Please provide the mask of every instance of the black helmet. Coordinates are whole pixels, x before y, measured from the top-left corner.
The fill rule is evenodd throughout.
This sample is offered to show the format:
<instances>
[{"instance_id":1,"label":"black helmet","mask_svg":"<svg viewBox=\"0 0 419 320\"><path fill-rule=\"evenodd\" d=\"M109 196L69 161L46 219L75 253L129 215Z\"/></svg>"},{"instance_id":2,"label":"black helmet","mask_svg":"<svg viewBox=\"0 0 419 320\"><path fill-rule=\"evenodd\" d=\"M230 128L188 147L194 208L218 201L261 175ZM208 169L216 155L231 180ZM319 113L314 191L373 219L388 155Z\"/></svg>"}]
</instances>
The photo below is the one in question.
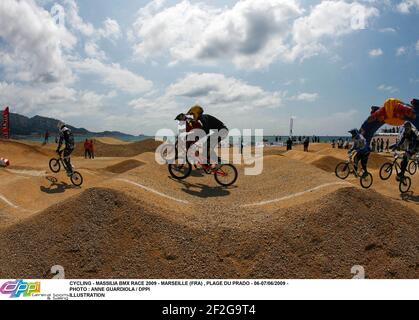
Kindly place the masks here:
<instances>
[{"instance_id":1,"label":"black helmet","mask_svg":"<svg viewBox=\"0 0 419 320\"><path fill-rule=\"evenodd\" d=\"M381 108L377 106L372 106L371 109L371 114L372 114L379 110Z\"/></svg>"},{"instance_id":2,"label":"black helmet","mask_svg":"<svg viewBox=\"0 0 419 320\"><path fill-rule=\"evenodd\" d=\"M411 122L405 122L404 127L406 129L412 129L412 125Z\"/></svg>"},{"instance_id":3,"label":"black helmet","mask_svg":"<svg viewBox=\"0 0 419 320\"><path fill-rule=\"evenodd\" d=\"M175 119L175 120L180 121L184 121L186 116L184 115L186 114L182 113L178 115Z\"/></svg>"},{"instance_id":4,"label":"black helmet","mask_svg":"<svg viewBox=\"0 0 419 320\"><path fill-rule=\"evenodd\" d=\"M418 108L419 106L419 99L412 99L411 104L413 107Z\"/></svg>"},{"instance_id":5,"label":"black helmet","mask_svg":"<svg viewBox=\"0 0 419 320\"><path fill-rule=\"evenodd\" d=\"M353 136L356 136L360 133L358 129L353 129L348 132Z\"/></svg>"}]
</instances>

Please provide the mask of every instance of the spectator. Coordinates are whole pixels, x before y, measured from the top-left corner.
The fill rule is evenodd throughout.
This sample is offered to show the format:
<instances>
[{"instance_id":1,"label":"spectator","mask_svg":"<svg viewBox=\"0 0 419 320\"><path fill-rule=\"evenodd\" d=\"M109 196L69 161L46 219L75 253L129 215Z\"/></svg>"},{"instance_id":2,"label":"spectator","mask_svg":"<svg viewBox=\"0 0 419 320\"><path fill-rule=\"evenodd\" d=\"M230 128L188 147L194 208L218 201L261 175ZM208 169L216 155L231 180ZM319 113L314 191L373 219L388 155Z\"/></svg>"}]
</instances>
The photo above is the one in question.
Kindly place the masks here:
<instances>
[{"instance_id":1,"label":"spectator","mask_svg":"<svg viewBox=\"0 0 419 320\"><path fill-rule=\"evenodd\" d=\"M372 152L375 152L376 150L376 141L377 140L373 139L371 144Z\"/></svg>"},{"instance_id":2,"label":"spectator","mask_svg":"<svg viewBox=\"0 0 419 320\"><path fill-rule=\"evenodd\" d=\"M85 159L89 158L90 160L91 156L90 149L90 144L88 139L86 139L84 143L84 151Z\"/></svg>"},{"instance_id":3,"label":"spectator","mask_svg":"<svg viewBox=\"0 0 419 320\"><path fill-rule=\"evenodd\" d=\"M336 146L335 140L333 138L332 143L332 148L335 148Z\"/></svg>"},{"instance_id":4,"label":"spectator","mask_svg":"<svg viewBox=\"0 0 419 320\"><path fill-rule=\"evenodd\" d=\"M389 143L390 143L389 139L387 139L386 144L386 150L385 148L386 152L389 152Z\"/></svg>"},{"instance_id":5,"label":"spectator","mask_svg":"<svg viewBox=\"0 0 419 320\"><path fill-rule=\"evenodd\" d=\"M310 140L308 137L304 140L304 152L309 152L309 148Z\"/></svg>"},{"instance_id":6,"label":"spectator","mask_svg":"<svg viewBox=\"0 0 419 320\"><path fill-rule=\"evenodd\" d=\"M347 150L349 149L349 143L348 139L346 139L343 146L344 149Z\"/></svg>"},{"instance_id":7,"label":"spectator","mask_svg":"<svg viewBox=\"0 0 419 320\"><path fill-rule=\"evenodd\" d=\"M94 153L94 141L92 140L91 139L89 144L90 154L90 159L94 159L95 158Z\"/></svg>"},{"instance_id":8,"label":"spectator","mask_svg":"<svg viewBox=\"0 0 419 320\"><path fill-rule=\"evenodd\" d=\"M381 152L384 152L384 140L385 139L381 138L381 142L380 147Z\"/></svg>"},{"instance_id":9,"label":"spectator","mask_svg":"<svg viewBox=\"0 0 419 320\"><path fill-rule=\"evenodd\" d=\"M49 137L50 135L48 130L46 130L44 137L44 143L43 143L44 145L48 144L49 140Z\"/></svg>"},{"instance_id":10,"label":"spectator","mask_svg":"<svg viewBox=\"0 0 419 320\"><path fill-rule=\"evenodd\" d=\"M289 139L287 141L287 151L288 151L292 150L293 142L290 136Z\"/></svg>"}]
</instances>

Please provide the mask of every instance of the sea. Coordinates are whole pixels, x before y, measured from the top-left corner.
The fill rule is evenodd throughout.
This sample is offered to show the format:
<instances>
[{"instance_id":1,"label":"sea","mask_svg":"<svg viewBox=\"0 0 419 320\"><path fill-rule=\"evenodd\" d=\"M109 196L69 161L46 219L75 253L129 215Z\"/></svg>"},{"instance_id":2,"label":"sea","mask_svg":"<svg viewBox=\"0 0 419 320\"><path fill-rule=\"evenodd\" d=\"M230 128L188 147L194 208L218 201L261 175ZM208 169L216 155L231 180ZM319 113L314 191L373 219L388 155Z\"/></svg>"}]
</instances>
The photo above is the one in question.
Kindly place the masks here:
<instances>
[{"instance_id":1,"label":"sea","mask_svg":"<svg viewBox=\"0 0 419 320\"><path fill-rule=\"evenodd\" d=\"M154 137L146 136L139 136L113 135L109 137L111 137L125 142L134 142L141 141L149 139L154 139ZM35 135L31 136L18 136L14 137L12 136L13 139L22 140L27 140L37 142L42 142L44 141L44 137L40 135ZM74 135L74 139L76 143L79 142L85 141L87 139L91 139L103 137L104 136L86 135ZM49 143L53 143L56 138L53 134L49 139Z\"/></svg>"}]
</instances>

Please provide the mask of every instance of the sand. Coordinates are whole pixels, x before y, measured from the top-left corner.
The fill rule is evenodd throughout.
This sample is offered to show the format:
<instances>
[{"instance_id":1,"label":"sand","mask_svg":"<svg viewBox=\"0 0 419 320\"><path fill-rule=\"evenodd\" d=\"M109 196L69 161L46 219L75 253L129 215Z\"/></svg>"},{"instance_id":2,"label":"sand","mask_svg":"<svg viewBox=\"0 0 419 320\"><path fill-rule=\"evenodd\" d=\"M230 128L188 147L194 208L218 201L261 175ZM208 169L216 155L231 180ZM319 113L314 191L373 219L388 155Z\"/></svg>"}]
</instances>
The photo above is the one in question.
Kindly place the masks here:
<instances>
[{"instance_id":1,"label":"sand","mask_svg":"<svg viewBox=\"0 0 419 320\"><path fill-rule=\"evenodd\" d=\"M334 164L345 159L346 151L333 149L326 144L312 145L310 154L302 152L299 146L291 152L284 152L283 148L269 148L264 159L264 172L257 176L244 176L244 166L238 166L240 176L235 186L228 188L218 187L213 177L196 172L183 183L170 178L166 167L155 163L153 153L147 151L156 147L153 140L140 143L102 146L112 154L92 160L74 156L73 163L84 176L86 183L80 188L73 188L64 174L52 175L46 168L51 151L17 142L11 142L6 146L0 142L0 151L9 151L9 158L33 173L45 171L45 175L30 175L22 171L0 170L0 278L50 278L49 269L54 265L63 265L68 278L352 278L351 269L355 264L364 266L368 278L419 278L419 217L415 189L419 179L413 176L413 192L402 197L394 180L378 182L377 167L388 158L374 155L371 162L375 181L372 190L362 190L357 180L353 179L343 182L334 176Z\"/></svg>"}]
</instances>

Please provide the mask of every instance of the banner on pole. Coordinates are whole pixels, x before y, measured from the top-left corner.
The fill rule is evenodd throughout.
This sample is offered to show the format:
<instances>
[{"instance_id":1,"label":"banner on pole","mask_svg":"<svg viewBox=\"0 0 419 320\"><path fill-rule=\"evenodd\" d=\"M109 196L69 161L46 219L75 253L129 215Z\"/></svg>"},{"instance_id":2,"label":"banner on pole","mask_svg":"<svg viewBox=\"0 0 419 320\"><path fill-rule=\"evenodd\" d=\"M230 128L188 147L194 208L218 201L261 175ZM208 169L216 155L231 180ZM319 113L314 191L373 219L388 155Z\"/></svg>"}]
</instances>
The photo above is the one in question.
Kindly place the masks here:
<instances>
[{"instance_id":1,"label":"banner on pole","mask_svg":"<svg viewBox=\"0 0 419 320\"><path fill-rule=\"evenodd\" d=\"M3 112L2 132L2 134L5 139L9 139L10 137L10 116L9 107L6 107L6 108Z\"/></svg>"}]
</instances>

